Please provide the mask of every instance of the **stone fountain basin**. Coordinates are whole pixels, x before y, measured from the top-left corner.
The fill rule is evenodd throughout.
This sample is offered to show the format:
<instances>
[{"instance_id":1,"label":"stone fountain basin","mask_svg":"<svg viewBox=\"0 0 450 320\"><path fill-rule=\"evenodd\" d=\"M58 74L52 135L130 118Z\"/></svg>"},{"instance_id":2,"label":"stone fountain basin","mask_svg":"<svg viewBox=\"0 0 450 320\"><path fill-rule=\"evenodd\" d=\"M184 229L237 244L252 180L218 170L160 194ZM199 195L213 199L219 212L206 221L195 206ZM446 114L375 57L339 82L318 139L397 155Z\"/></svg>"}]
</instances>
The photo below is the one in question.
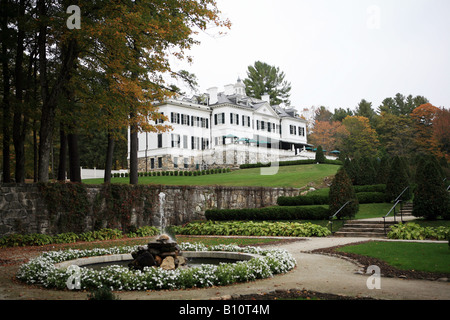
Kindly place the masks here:
<instances>
[{"instance_id":1,"label":"stone fountain basin","mask_svg":"<svg viewBox=\"0 0 450 320\"><path fill-rule=\"evenodd\" d=\"M257 257L262 257L259 255L247 253L234 252L216 251L182 251L182 256L188 259L216 259L220 261L226 262L226 260L243 261L247 261ZM66 269L70 266L75 265L81 267L89 265L101 264L128 261L134 260L131 254L116 254L114 255L109 255L90 257L82 258L71 260L66 261L55 264L55 267L59 269Z\"/></svg>"}]
</instances>

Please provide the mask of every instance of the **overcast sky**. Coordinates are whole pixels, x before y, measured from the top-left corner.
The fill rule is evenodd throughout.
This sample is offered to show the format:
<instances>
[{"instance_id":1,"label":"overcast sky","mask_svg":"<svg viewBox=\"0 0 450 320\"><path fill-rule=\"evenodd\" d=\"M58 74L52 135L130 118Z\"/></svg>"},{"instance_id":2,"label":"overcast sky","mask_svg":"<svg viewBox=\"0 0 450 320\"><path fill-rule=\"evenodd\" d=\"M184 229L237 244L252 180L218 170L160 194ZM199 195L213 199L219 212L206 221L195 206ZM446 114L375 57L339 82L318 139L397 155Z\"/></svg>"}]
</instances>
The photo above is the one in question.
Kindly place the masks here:
<instances>
[{"instance_id":1,"label":"overcast sky","mask_svg":"<svg viewBox=\"0 0 450 320\"><path fill-rule=\"evenodd\" d=\"M194 60L193 64L186 68L197 76L201 93L214 86L222 89L224 85L236 82L238 77L245 78L248 66L259 60L278 67L286 73L286 80L292 83L291 102L299 111L306 107L323 105L331 109L339 107L354 109L362 98L372 102L375 111L385 97L393 97L397 93L426 96L436 107L450 107L450 0L217 0L218 7L226 18L230 19L232 26L227 35L222 37L212 36L218 31L213 29L199 35L200 45L195 47L190 54Z\"/></svg>"}]
</instances>

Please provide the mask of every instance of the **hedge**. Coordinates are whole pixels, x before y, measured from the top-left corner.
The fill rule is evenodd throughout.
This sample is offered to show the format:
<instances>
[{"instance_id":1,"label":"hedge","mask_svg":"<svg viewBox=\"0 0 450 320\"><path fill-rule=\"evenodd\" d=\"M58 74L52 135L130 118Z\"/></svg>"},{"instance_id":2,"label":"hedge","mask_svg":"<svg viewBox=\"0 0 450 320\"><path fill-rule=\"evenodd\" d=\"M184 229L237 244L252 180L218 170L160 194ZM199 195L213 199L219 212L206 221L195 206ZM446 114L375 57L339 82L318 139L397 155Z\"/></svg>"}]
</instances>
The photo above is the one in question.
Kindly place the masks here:
<instances>
[{"instance_id":1,"label":"hedge","mask_svg":"<svg viewBox=\"0 0 450 320\"><path fill-rule=\"evenodd\" d=\"M311 205L325 205L329 203L329 196L327 195L316 195L312 194L310 195L302 196L290 197L282 196L277 198L277 204L280 206L290 206Z\"/></svg>"},{"instance_id":2,"label":"hedge","mask_svg":"<svg viewBox=\"0 0 450 320\"><path fill-rule=\"evenodd\" d=\"M374 192L385 193L386 191L386 185L384 184L379 184L375 185L362 185L354 186L355 193L368 192Z\"/></svg>"},{"instance_id":3,"label":"hedge","mask_svg":"<svg viewBox=\"0 0 450 320\"><path fill-rule=\"evenodd\" d=\"M382 203L386 202L386 197L385 193L381 192L358 192L360 193L356 193L356 197L358 200L360 204L373 203Z\"/></svg>"},{"instance_id":4,"label":"hedge","mask_svg":"<svg viewBox=\"0 0 450 320\"><path fill-rule=\"evenodd\" d=\"M299 165L314 164L318 163L313 159L308 159L306 160L300 160L286 161L282 161L277 164L280 166L286 166ZM244 164L240 165L240 169L256 168L265 167L271 167L271 162L263 164L264 163L259 163L251 164ZM343 162L339 160L333 160L325 159L324 164L328 164L341 165L343 164Z\"/></svg>"},{"instance_id":5,"label":"hedge","mask_svg":"<svg viewBox=\"0 0 450 320\"><path fill-rule=\"evenodd\" d=\"M294 207L284 206L282 207L250 208L251 209L218 209L206 210L205 215L207 220L223 221L226 220L254 220L258 221L267 220L325 220L329 218L330 214L329 209L324 206L310 206Z\"/></svg>"}]
</instances>

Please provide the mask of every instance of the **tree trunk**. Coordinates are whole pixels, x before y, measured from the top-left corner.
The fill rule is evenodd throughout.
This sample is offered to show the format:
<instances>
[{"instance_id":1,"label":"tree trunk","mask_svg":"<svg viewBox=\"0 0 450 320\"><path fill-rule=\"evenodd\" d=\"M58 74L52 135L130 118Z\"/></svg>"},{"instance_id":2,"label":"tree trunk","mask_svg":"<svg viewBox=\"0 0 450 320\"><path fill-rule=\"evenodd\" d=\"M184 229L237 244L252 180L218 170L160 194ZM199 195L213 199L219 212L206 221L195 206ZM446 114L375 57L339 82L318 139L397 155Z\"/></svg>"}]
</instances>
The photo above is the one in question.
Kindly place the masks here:
<instances>
[{"instance_id":1,"label":"tree trunk","mask_svg":"<svg viewBox=\"0 0 450 320\"><path fill-rule=\"evenodd\" d=\"M115 141L111 133L109 131L108 133L108 142L106 158L105 169L104 179L104 183L110 183L111 181L111 176L113 157L114 151Z\"/></svg>"},{"instance_id":2,"label":"tree trunk","mask_svg":"<svg viewBox=\"0 0 450 320\"><path fill-rule=\"evenodd\" d=\"M78 45L76 39L72 38L66 44L61 47L61 54L62 58L60 70L54 82L55 84L50 92L49 87L49 81L47 73L47 59L46 55L47 33L47 26L45 23L47 16L46 0L38 0L37 5L40 21L38 43L40 78L41 85L42 107L39 153L39 160L38 181L46 183L49 179L49 174L50 154L53 141L53 135L55 112L62 89L67 83L68 76L72 71L78 55ZM69 154L70 152L70 141L69 143Z\"/></svg>"},{"instance_id":3,"label":"tree trunk","mask_svg":"<svg viewBox=\"0 0 450 320\"><path fill-rule=\"evenodd\" d=\"M59 156L58 173L57 180L65 182L66 178L66 164L67 144L67 138L64 129L63 130L62 125L61 123L60 134L60 152Z\"/></svg>"},{"instance_id":4,"label":"tree trunk","mask_svg":"<svg viewBox=\"0 0 450 320\"><path fill-rule=\"evenodd\" d=\"M69 159L70 181L73 182L80 182L81 184L81 178L80 161L79 157L78 140L78 135L74 133L70 133L67 137L69 149Z\"/></svg>"},{"instance_id":5,"label":"tree trunk","mask_svg":"<svg viewBox=\"0 0 450 320\"><path fill-rule=\"evenodd\" d=\"M14 106L13 133L13 139L15 150L16 163L15 170L15 179L17 183L25 183L25 150L24 146L25 142L25 137L27 122L27 117L24 113L23 88L24 90L23 75L23 65L24 41L25 33L23 27L23 19L25 12L25 1L21 0L19 6L19 21L18 25L17 42L15 68L15 77L16 99ZM29 72L31 72L31 68L30 66ZM31 56L29 61L32 61Z\"/></svg>"},{"instance_id":6,"label":"tree trunk","mask_svg":"<svg viewBox=\"0 0 450 320\"><path fill-rule=\"evenodd\" d=\"M139 184L138 183L138 133L137 126L136 124L132 124L130 130L130 184L135 185ZM133 119L135 115L131 114L131 119Z\"/></svg>"},{"instance_id":7,"label":"tree trunk","mask_svg":"<svg viewBox=\"0 0 450 320\"><path fill-rule=\"evenodd\" d=\"M1 54L3 79L3 99L2 103L3 111L3 139L2 143L3 153L3 174L2 181L6 183L11 182L10 149L10 131L11 115L9 95L10 95L10 75L8 63L7 47L8 47L9 30L8 26L7 0L2 0L0 8L2 12L1 12L2 56Z\"/></svg>"}]
</instances>

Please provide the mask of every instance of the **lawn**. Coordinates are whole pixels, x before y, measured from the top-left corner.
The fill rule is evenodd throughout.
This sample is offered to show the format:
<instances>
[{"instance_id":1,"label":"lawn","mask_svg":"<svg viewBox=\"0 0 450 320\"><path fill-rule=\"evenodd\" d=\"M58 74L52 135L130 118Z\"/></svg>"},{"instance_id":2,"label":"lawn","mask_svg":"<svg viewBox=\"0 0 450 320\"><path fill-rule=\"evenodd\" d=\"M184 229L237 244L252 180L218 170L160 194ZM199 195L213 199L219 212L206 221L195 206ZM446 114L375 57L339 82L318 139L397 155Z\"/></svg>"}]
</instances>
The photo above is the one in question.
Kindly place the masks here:
<instances>
[{"instance_id":1,"label":"lawn","mask_svg":"<svg viewBox=\"0 0 450 320\"><path fill-rule=\"evenodd\" d=\"M378 242L371 242L339 248L338 251L352 253L371 257L379 259L398 269L407 270L412 270L429 272L450 273L450 252L448 243L424 243L402 242L386 242L380 241Z\"/></svg>"},{"instance_id":2,"label":"lawn","mask_svg":"<svg viewBox=\"0 0 450 320\"><path fill-rule=\"evenodd\" d=\"M285 166L279 167L278 173L274 175L261 175L261 168L244 169L238 170L229 173L195 176L171 176L139 177L139 184L172 185L199 185L246 186L281 187L291 187L298 188L303 187L312 182L319 185L323 180L326 177L335 175L340 166L325 164L314 164L308 165ZM110 183L129 183L129 178L113 178ZM85 183L90 184L102 184L104 179L91 179L82 181Z\"/></svg>"}]
</instances>

